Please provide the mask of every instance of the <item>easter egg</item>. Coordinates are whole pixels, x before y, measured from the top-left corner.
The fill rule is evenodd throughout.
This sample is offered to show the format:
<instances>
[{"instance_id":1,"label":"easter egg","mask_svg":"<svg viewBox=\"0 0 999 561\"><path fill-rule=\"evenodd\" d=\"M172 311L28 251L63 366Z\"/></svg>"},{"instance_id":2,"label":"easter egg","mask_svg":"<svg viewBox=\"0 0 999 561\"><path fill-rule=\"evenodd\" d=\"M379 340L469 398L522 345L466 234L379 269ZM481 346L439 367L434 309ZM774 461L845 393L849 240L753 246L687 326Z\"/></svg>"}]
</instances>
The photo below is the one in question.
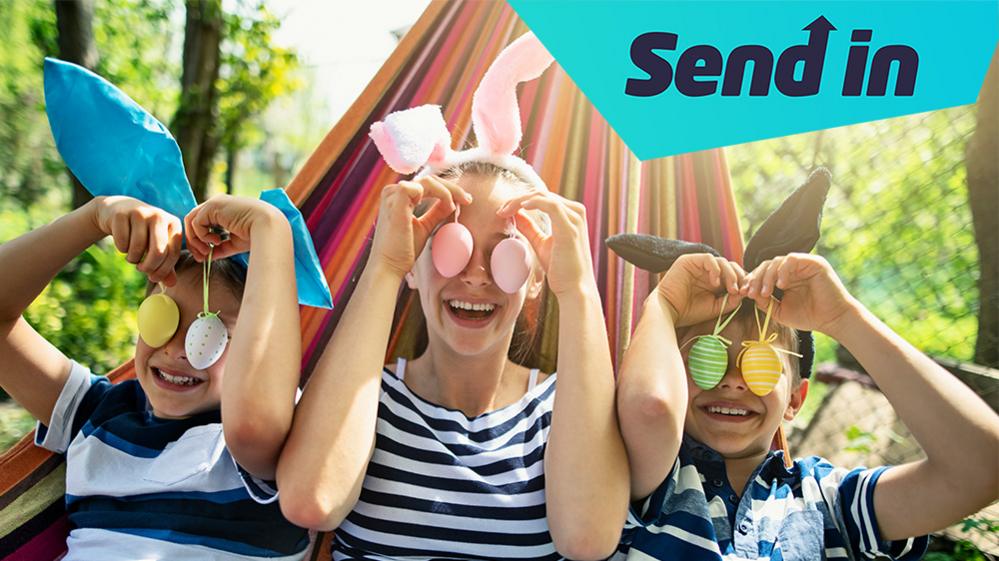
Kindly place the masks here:
<instances>
[{"instance_id":1,"label":"easter egg","mask_svg":"<svg viewBox=\"0 0 999 561\"><path fill-rule=\"evenodd\" d=\"M776 385L780 377L782 369L780 361L776 351L769 344L756 342L750 345L744 350L740 358L740 367L743 378L751 391L758 396L764 396L771 392Z\"/></svg>"},{"instance_id":2,"label":"easter egg","mask_svg":"<svg viewBox=\"0 0 999 561\"><path fill-rule=\"evenodd\" d=\"M201 313L188 329L185 341L185 351L189 362L195 369L202 370L209 367L220 359L228 343L228 335L226 327L217 314L207 314Z\"/></svg>"},{"instance_id":3,"label":"easter egg","mask_svg":"<svg viewBox=\"0 0 999 561\"><path fill-rule=\"evenodd\" d=\"M530 260L528 248L523 241L513 238L507 238L500 242L493 250L490 262L491 274L495 283L500 289L509 294L517 292L526 281L530 273Z\"/></svg>"},{"instance_id":4,"label":"easter egg","mask_svg":"<svg viewBox=\"0 0 999 561\"><path fill-rule=\"evenodd\" d=\"M465 268L471 257L473 245L473 240L471 234L465 226L457 222L451 222L441 227L434 236L431 248L432 260L436 269L443 277L450 278L456 276Z\"/></svg>"},{"instance_id":5,"label":"easter egg","mask_svg":"<svg viewBox=\"0 0 999 561\"><path fill-rule=\"evenodd\" d=\"M713 389L724 376L728 366L728 353L725 345L718 337L710 335L700 337L695 341L688 354L688 370L693 380L697 386L705 390Z\"/></svg>"},{"instance_id":6,"label":"easter egg","mask_svg":"<svg viewBox=\"0 0 999 561\"><path fill-rule=\"evenodd\" d=\"M142 340L148 345L155 348L163 346L172 338L177 329L179 322L179 310L174 300L165 294L157 293L146 298L138 308L137 315L138 333Z\"/></svg>"}]
</instances>

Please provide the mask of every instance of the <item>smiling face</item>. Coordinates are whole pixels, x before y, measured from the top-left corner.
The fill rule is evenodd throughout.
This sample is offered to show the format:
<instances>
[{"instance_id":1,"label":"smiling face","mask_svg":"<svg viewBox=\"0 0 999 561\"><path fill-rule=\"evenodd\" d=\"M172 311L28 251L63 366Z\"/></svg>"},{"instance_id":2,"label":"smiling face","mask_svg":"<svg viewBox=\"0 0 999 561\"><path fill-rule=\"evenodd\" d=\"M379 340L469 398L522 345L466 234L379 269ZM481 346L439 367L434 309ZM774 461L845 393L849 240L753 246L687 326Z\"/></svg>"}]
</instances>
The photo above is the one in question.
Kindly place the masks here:
<instances>
[{"instance_id":1,"label":"smiling face","mask_svg":"<svg viewBox=\"0 0 999 561\"><path fill-rule=\"evenodd\" d=\"M773 391L765 396L756 396L748 387L736 363L742 341L758 341L757 329L751 314L738 316L720 335L734 343L728 348L728 366L724 376L717 386L709 390L700 389L687 375L689 402L683 431L729 459L765 455L769 450L774 436L782 420L792 420L800 408L807 392L808 381L795 382L788 355L779 352L783 373ZM683 335L683 341L712 332L715 320L691 326ZM773 344L779 348L793 350L789 345L791 337L786 332ZM691 345L686 345L681 352L686 366Z\"/></svg>"},{"instance_id":2,"label":"smiling face","mask_svg":"<svg viewBox=\"0 0 999 561\"><path fill-rule=\"evenodd\" d=\"M180 312L179 327L170 340L158 348L151 347L139 338L135 353L135 367L138 380L146 394L155 415L161 418L184 418L205 411L216 409L220 406L222 377L228 349L224 352L219 360L204 370L196 370L188 361L185 350L185 338L189 327L203 307L202 300L201 267L189 267L179 271L176 286L166 288L166 294L176 302ZM235 327L241 299L216 276L212 277L209 294L209 309L222 312L218 315L231 333Z\"/></svg>"},{"instance_id":3,"label":"smiling face","mask_svg":"<svg viewBox=\"0 0 999 561\"><path fill-rule=\"evenodd\" d=\"M459 220L471 233L473 241L472 255L466 267L452 278L443 277L434 267L431 256L432 237L416 262L412 274L407 277L410 287L418 290L427 325L429 346L442 345L460 355L477 355L488 352L507 353L516 321L527 298L538 296L543 280L536 258L531 251L532 272L526 284L514 293L508 294L495 285L490 268L490 258L495 246L512 234L527 244L526 239L509 220L500 219L495 213L507 200L523 192L521 187L502 178L474 173L466 173L456 182L473 196L474 203L462 207Z\"/></svg>"}]
</instances>

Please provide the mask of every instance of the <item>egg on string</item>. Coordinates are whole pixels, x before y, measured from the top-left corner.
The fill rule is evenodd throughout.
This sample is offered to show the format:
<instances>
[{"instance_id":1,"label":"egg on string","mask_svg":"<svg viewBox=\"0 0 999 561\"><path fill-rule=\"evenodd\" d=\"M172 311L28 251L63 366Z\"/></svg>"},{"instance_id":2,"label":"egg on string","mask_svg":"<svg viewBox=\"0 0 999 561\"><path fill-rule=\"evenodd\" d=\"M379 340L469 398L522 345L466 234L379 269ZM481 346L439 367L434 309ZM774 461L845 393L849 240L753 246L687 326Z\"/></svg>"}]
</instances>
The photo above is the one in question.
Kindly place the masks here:
<instances>
[{"instance_id":1,"label":"egg on string","mask_svg":"<svg viewBox=\"0 0 999 561\"><path fill-rule=\"evenodd\" d=\"M706 335L698 337L688 353L688 370L695 384L702 389L709 390L715 387L724 376L728 365L728 354L725 342L718 335Z\"/></svg>"},{"instance_id":2,"label":"egg on string","mask_svg":"<svg viewBox=\"0 0 999 561\"><path fill-rule=\"evenodd\" d=\"M179 325L179 310L175 301L163 292L148 296L138 308L137 315L138 332L141 339L149 346L155 348L161 347L173 337Z\"/></svg>"},{"instance_id":3,"label":"egg on string","mask_svg":"<svg viewBox=\"0 0 999 561\"><path fill-rule=\"evenodd\" d=\"M198 370L204 370L219 360L225 350L228 340L227 328L216 313L200 313L198 318L189 326L185 340L185 350L189 363Z\"/></svg>"},{"instance_id":4,"label":"egg on string","mask_svg":"<svg viewBox=\"0 0 999 561\"><path fill-rule=\"evenodd\" d=\"M751 391L758 396L765 396L773 390L780 378L782 371L781 363L775 348L768 342L743 342L745 347L739 356L738 361L743 378Z\"/></svg>"},{"instance_id":5,"label":"egg on string","mask_svg":"<svg viewBox=\"0 0 999 561\"><path fill-rule=\"evenodd\" d=\"M439 273L446 278L451 278L459 274L467 265L471 257L473 245L473 239L471 234L465 226L456 221L444 225L435 233L431 248L431 253L433 264Z\"/></svg>"},{"instance_id":6,"label":"egg on string","mask_svg":"<svg viewBox=\"0 0 999 561\"><path fill-rule=\"evenodd\" d=\"M492 277L497 286L506 293L512 294L518 291L527 280L530 274L530 256L529 251L525 243L518 239L511 237L501 241L493 250L490 260L490 268Z\"/></svg>"}]
</instances>

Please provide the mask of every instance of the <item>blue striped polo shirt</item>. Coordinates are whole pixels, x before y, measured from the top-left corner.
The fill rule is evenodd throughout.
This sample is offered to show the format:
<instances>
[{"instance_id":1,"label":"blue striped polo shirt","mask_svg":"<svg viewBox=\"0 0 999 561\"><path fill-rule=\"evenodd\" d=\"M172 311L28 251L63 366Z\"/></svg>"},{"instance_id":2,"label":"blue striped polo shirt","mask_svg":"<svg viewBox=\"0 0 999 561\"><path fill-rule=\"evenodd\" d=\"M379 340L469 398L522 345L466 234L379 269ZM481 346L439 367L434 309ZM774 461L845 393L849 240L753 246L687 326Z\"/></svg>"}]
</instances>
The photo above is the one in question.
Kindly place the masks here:
<instances>
[{"instance_id":1,"label":"blue striped polo shirt","mask_svg":"<svg viewBox=\"0 0 999 561\"><path fill-rule=\"evenodd\" d=\"M546 518L544 454L550 427L555 390L555 374L537 384L537 371L532 371L526 394L508 406L473 417L423 400L404 384L405 361L400 359L395 373L383 371L375 444L357 504L335 533L333 560L474 559L553 561L561 559L552 542Z\"/></svg>"},{"instance_id":2,"label":"blue striped polo shirt","mask_svg":"<svg viewBox=\"0 0 999 561\"><path fill-rule=\"evenodd\" d=\"M790 470L785 467L781 450L772 452L753 474L740 497L729 484L722 455L686 436L673 468L662 484L645 500L633 504L618 557L641 561L675 559L702 561L763 559L793 561L882 559L915 560L922 556L928 544L927 536L889 542L881 538L874 510L873 496L878 479L887 467L841 469L816 456L796 460Z\"/></svg>"},{"instance_id":3,"label":"blue striped polo shirt","mask_svg":"<svg viewBox=\"0 0 999 561\"><path fill-rule=\"evenodd\" d=\"M39 423L35 444L66 455L66 505L71 525L66 560L100 559L106 561L149 559L234 561L251 559L302 560L308 545L308 532L287 522L280 512L274 486L240 470L225 445L219 411L204 412L185 419L169 420L153 417L141 386L133 380L114 385L73 361L71 372L54 408L49 426Z\"/></svg>"}]
</instances>

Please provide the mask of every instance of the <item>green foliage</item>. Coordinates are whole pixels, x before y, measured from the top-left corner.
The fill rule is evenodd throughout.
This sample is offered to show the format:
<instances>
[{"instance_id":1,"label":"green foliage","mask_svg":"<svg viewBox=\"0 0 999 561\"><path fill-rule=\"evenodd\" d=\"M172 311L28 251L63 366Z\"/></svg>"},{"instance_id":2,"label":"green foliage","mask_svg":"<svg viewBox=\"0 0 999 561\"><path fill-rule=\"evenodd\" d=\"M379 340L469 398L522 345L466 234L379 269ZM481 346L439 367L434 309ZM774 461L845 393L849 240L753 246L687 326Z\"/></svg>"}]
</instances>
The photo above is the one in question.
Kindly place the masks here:
<instances>
[{"instance_id":1,"label":"green foliage","mask_svg":"<svg viewBox=\"0 0 999 561\"><path fill-rule=\"evenodd\" d=\"M296 51L275 45L272 35L280 27L281 21L260 2L241 4L223 15L224 29L218 85L219 93L219 119L217 124L218 138L227 158L227 165L234 165L236 154L249 145L262 143L266 139L258 119L274 100L289 95L303 86ZM235 170L228 170L228 180L232 181Z\"/></svg>"},{"instance_id":2,"label":"green foliage","mask_svg":"<svg viewBox=\"0 0 999 561\"><path fill-rule=\"evenodd\" d=\"M145 277L135 270L111 244L103 243L91 247L62 271L26 311L25 318L43 336L70 357L100 373L108 372L132 356L136 335L136 310L145 292Z\"/></svg>"},{"instance_id":3,"label":"green foliage","mask_svg":"<svg viewBox=\"0 0 999 561\"><path fill-rule=\"evenodd\" d=\"M977 296L978 260L965 182L964 151L966 140L974 126L973 108L965 107L734 146L728 154L735 192L747 238L815 166L822 165L832 170L833 182L826 206L818 252L830 261L850 291L886 323L926 353L963 360L972 359L977 326ZM819 340L819 360L829 359L830 343Z\"/></svg>"}]
</instances>

